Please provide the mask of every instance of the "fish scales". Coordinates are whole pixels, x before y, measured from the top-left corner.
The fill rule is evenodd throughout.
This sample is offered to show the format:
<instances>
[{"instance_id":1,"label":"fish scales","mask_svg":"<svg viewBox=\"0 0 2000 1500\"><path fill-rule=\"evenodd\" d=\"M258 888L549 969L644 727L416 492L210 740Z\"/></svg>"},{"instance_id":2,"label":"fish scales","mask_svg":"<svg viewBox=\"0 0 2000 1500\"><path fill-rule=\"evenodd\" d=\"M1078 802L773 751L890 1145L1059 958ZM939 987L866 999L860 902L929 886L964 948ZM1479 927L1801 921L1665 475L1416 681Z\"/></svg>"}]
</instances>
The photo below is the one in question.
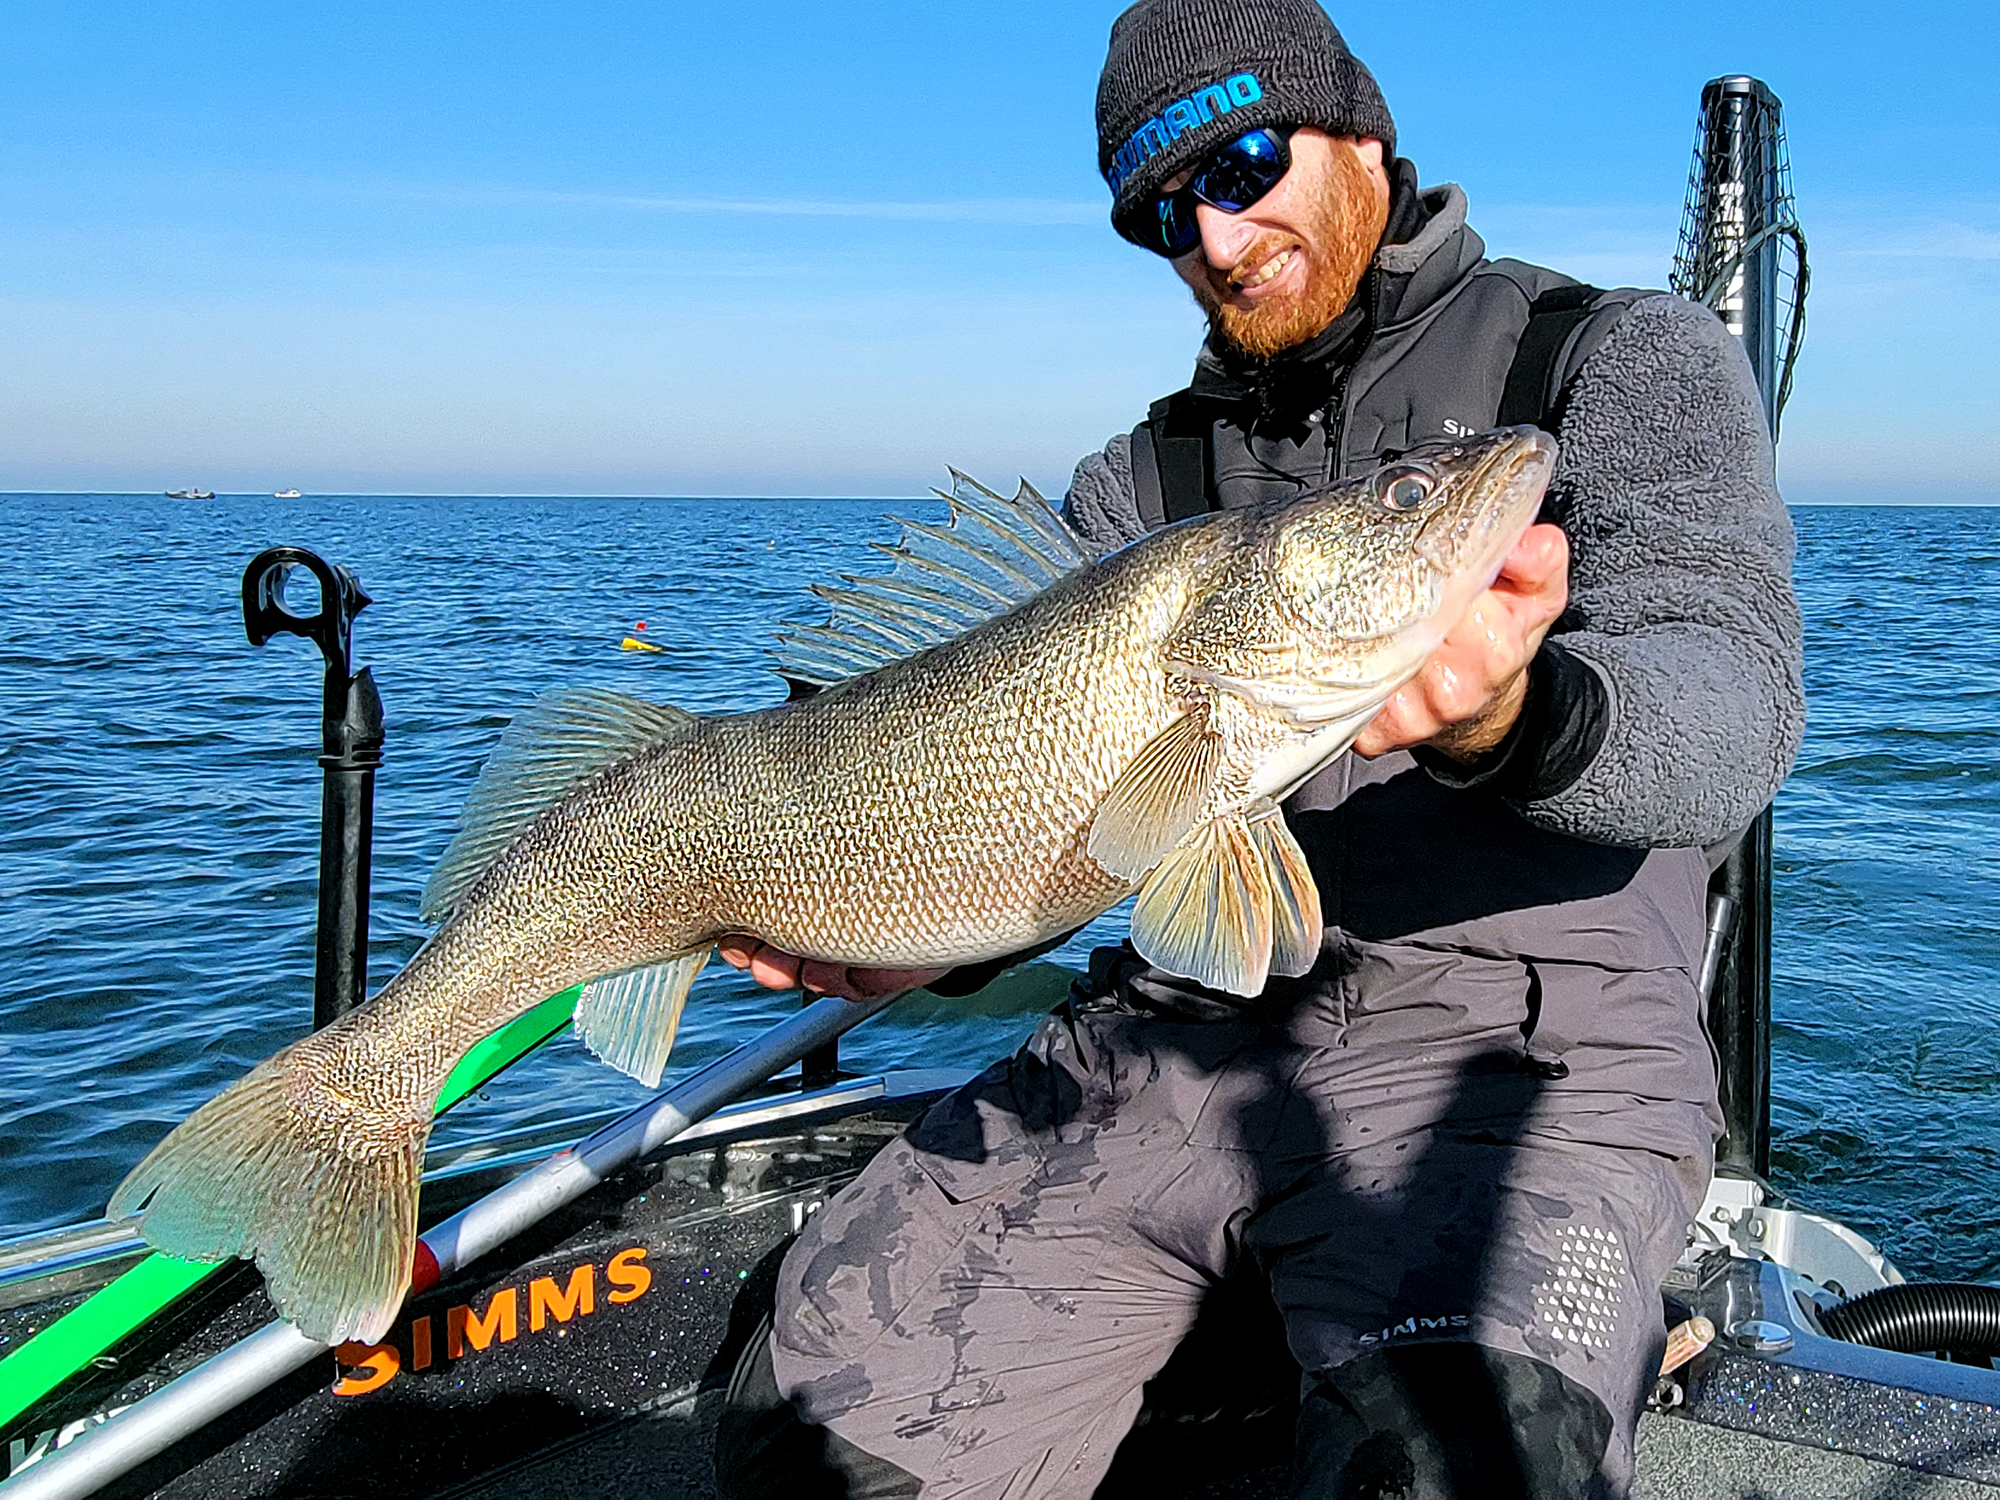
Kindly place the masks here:
<instances>
[{"instance_id":1,"label":"fish scales","mask_svg":"<svg viewBox=\"0 0 2000 1500\"><path fill-rule=\"evenodd\" d=\"M1079 926L1136 891L1132 941L1154 964L1223 989L1254 995L1270 973L1304 973L1318 948L1318 893L1277 809L1282 798L1346 745L1469 605L1534 512L1553 461L1553 443L1531 429L1509 429L1433 451L1287 506L1229 511L1168 528L1090 566L1040 500L962 488L953 503L1026 558L961 545L939 528L912 528L927 575L1019 601L948 639L927 623L972 612L963 603L938 608L931 582L897 585L923 608L898 612L893 590L832 592L837 624L814 635L839 660L883 659L881 640L909 638L920 648L798 701L705 720L602 693L575 693L523 718L486 770L434 884L450 916L407 966L366 1005L278 1053L183 1123L120 1185L112 1211L146 1210L141 1231L160 1248L191 1258L255 1255L280 1309L316 1339L378 1338L407 1291L422 1150L437 1089L472 1044L553 992L589 980L576 1020L585 1041L612 1063L656 1083L690 983L718 937L741 932L820 961L917 969L1000 957ZM1055 577L1036 594L990 577ZM838 629L843 597L859 621Z\"/></svg>"}]
</instances>

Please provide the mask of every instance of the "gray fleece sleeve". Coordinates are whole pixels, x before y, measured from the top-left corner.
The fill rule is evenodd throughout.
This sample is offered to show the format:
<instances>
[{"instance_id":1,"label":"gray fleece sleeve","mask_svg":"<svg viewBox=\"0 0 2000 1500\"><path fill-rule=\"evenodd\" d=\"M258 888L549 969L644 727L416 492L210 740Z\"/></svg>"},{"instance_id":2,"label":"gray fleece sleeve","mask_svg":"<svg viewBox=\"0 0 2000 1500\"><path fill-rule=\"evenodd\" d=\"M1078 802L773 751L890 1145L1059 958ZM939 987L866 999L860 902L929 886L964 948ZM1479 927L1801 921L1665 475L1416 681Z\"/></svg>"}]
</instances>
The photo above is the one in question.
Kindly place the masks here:
<instances>
[{"instance_id":1,"label":"gray fleece sleeve","mask_svg":"<svg viewBox=\"0 0 2000 1500\"><path fill-rule=\"evenodd\" d=\"M1710 312L1664 294L1634 303L1581 367L1559 432L1560 454L1547 513L1564 526L1571 544L1570 605L1552 637L1600 678L1608 705L1602 741L1579 775L1554 796L1517 805L1533 823L1590 841L1627 846L1697 845L1740 830L1773 797L1796 756L1804 727L1800 620L1790 578L1794 534L1775 484L1773 454L1754 381L1740 345Z\"/></svg>"},{"instance_id":2,"label":"gray fleece sleeve","mask_svg":"<svg viewBox=\"0 0 2000 1500\"><path fill-rule=\"evenodd\" d=\"M1102 451L1085 457L1076 467L1062 512L1074 531L1101 556L1143 536L1147 530L1138 512L1131 462L1129 433L1122 433L1110 439Z\"/></svg>"}]
</instances>

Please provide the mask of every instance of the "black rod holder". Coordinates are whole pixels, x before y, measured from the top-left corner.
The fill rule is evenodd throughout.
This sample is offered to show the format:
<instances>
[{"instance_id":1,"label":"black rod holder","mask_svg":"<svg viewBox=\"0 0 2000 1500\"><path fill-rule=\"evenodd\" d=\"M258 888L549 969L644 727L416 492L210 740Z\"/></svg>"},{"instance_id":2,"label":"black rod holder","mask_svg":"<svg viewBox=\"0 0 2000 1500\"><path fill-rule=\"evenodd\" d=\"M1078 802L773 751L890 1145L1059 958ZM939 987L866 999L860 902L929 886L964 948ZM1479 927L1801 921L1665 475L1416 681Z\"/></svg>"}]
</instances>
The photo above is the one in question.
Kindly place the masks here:
<instances>
[{"instance_id":1,"label":"black rod holder","mask_svg":"<svg viewBox=\"0 0 2000 1500\"><path fill-rule=\"evenodd\" d=\"M800 1088L803 1093L833 1086L840 1078L839 1045L836 1036L823 1046L806 1054L801 1061ZM812 696L820 690L818 685L791 678L782 678L788 688L788 701L796 701ZM810 992L803 992L802 1003L810 1007L820 997Z\"/></svg>"},{"instance_id":2,"label":"black rod holder","mask_svg":"<svg viewBox=\"0 0 2000 1500\"><path fill-rule=\"evenodd\" d=\"M245 569L242 582L243 618L249 642L258 647L280 632L302 636L318 645L325 662L322 708L323 785L313 1027L320 1028L365 1000L374 778L382 759L384 724L382 704L370 669L352 672L352 619L371 602L353 573L299 547L274 547L258 554ZM304 617L285 606L285 583L293 568L305 567L319 583L320 609Z\"/></svg>"}]
</instances>

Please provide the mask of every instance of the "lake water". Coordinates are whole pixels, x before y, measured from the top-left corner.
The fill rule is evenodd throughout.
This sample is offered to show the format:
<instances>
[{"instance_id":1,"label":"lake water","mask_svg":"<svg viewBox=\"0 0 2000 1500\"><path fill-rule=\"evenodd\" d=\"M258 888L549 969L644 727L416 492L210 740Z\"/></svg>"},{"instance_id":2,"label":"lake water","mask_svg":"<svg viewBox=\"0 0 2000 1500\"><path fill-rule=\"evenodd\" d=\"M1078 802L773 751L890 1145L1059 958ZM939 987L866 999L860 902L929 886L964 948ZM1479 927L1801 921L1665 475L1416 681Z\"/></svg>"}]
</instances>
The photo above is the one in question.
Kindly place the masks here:
<instances>
[{"instance_id":1,"label":"lake water","mask_svg":"<svg viewBox=\"0 0 2000 1500\"><path fill-rule=\"evenodd\" d=\"M355 661L375 667L390 725L377 799L371 974L379 986L423 940L417 898L483 757L515 711L548 686L586 682L714 712L778 699L765 644L811 582L874 567L863 543L894 535L880 501L225 497L200 503L113 495L0 495L0 1238L88 1217L163 1129L307 1026L311 1005L318 799L318 654L296 637L248 647L237 607L240 568L262 546L292 542L355 568L376 601L359 619ZM1811 718L1806 749L1778 807L1774 1081L1776 1177L1808 1202L1846 1217L1915 1275L2000 1278L2000 907L2000 728L2000 509L1883 508L1798 511ZM1032 1007L977 1014L914 997L849 1036L842 1057L853 1067L978 1065L1011 1048L1034 1024ZM445 1141L645 1097L564 1037L452 1113ZM717 965L698 983L672 1069L699 1066L789 1006ZM617 643L642 618L659 653L621 652ZM1065 950L1070 960L1123 928L1113 919Z\"/></svg>"}]
</instances>

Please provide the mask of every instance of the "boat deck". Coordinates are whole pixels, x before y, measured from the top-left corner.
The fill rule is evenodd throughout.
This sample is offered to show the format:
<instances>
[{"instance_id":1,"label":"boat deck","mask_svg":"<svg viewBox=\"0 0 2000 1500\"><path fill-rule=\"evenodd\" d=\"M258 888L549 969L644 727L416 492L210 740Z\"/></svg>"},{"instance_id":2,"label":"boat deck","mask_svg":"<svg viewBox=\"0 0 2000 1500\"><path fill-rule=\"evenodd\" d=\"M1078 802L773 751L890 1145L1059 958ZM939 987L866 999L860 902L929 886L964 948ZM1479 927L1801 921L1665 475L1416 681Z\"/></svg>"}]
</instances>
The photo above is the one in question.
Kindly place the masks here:
<instances>
[{"instance_id":1,"label":"boat deck","mask_svg":"<svg viewBox=\"0 0 2000 1500\"><path fill-rule=\"evenodd\" d=\"M909 1074L849 1081L817 1095L768 1096L697 1127L655 1159L619 1175L510 1249L421 1297L367 1361L355 1357L337 1385L333 1360L307 1370L106 1490L107 1500L334 1500L391 1495L449 1500L564 1500L614 1496L709 1500L712 1425L736 1354L766 1305L756 1294L791 1233L955 1076ZM1818 1333L1799 1300L1804 1281L1774 1261L1721 1254L1706 1256L1681 1291L1725 1326L1737 1316L1779 1321L1795 1336L1786 1352L1765 1356L1717 1346L1688 1366L1672 1412L1648 1416L1641 1430L1641 1500L1970 1500L2000 1496L2000 1373L1835 1343ZM1231 1419L1169 1417L1134 1431L1100 1500L1284 1500L1290 1416L1272 1410L1247 1427ZM129 1346L5 1434L15 1472L271 1317L255 1274L244 1271L165 1342ZM30 1282L0 1280L0 1348L56 1316L118 1268L97 1243L117 1225L52 1237ZM436 1211L516 1171L539 1150L500 1142L446 1164L425 1190ZM1209 1405L1215 1382L1189 1387Z\"/></svg>"},{"instance_id":2,"label":"boat deck","mask_svg":"<svg viewBox=\"0 0 2000 1500\"><path fill-rule=\"evenodd\" d=\"M1722 1429L1676 1417L1650 1414L1641 1422L1636 1500L1892 1500L1994 1500L2000 1487L1920 1472L1894 1464ZM689 1392L471 1484L445 1491L432 1500L579 1500L655 1496L671 1500L712 1500L714 1493L709 1464L713 1411L719 1392ZM1183 1492L1182 1500L1287 1500L1285 1469L1273 1467ZM1159 1500L1169 1500L1170 1491L1154 1491Z\"/></svg>"}]
</instances>

